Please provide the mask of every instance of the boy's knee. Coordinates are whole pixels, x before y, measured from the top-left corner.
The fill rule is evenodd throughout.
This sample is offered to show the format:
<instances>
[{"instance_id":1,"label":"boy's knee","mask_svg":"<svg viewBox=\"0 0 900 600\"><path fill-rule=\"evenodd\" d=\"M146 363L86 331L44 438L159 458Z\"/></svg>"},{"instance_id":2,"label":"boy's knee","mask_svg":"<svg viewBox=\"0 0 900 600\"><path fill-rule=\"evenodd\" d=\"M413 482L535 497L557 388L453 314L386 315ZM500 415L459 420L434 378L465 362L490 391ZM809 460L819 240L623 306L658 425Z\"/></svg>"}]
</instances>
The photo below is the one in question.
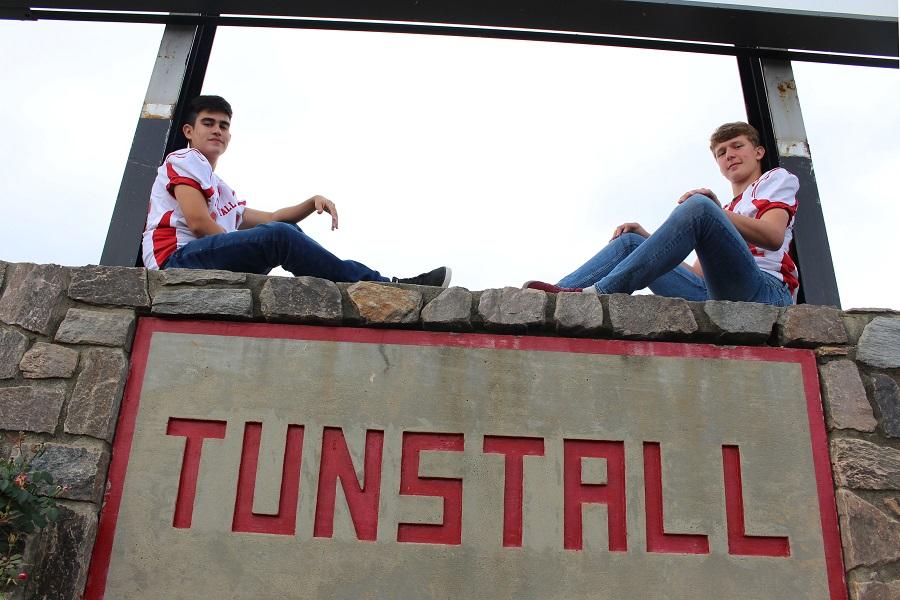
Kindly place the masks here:
<instances>
[{"instance_id":1,"label":"boy's knee","mask_svg":"<svg viewBox=\"0 0 900 600\"><path fill-rule=\"evenodd\" d=\"M616 240L620 244L631 248L635 248L645 241L644 237L636 233L632 232L627 232L621 234Z\"/></svg>"},{"instance_id":2,"label":"boy's knee","mask_svg":"<svg viewBox=\"0 0 900 600\"><path fill-rule=\"evenodd\" d=\"M289 223L279 222L271 222L258 226L270 237L274 240L285 240L297 235L301 230L297 225Z\"/></svg>"},{"instance_id":3,"label":"boy's knee","mask_svg":"<svg viewBox=\"0 0 900 600\"><path fill-rule=\"evenodd\" d=\"M707 210L712 209L721 210L721 206L715 201L705 195L697 193L687 198L680 206L684 208L698 210Z\"/></svg>"}]
</instances>

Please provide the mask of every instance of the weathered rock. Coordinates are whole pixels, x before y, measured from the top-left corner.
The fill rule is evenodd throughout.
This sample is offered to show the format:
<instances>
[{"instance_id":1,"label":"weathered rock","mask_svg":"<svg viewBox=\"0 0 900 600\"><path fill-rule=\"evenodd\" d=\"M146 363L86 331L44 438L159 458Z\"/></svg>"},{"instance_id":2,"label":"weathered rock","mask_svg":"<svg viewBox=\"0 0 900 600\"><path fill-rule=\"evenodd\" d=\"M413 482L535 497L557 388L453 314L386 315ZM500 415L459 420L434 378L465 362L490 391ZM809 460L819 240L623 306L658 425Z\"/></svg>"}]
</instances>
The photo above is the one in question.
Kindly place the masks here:
<instances>
[{"instance_id":1,"label":"weathered rock","mask_svg":"<svg viewBox=\"0 0 900 600\"><path fill-rule=\"evenodd\" d=\"M135 321L135 310L122 309L103 311L89 310L70 308L67 313L56 334L55 340L59 342L77 344L90 344L121 347L129 347L134 329Z\"/></svg>"},{"instance_id":2,"label":"weathered rock","mask_svg":"<svg viewBox=\"0 0 900 600\"><path fill-rule=\"evenodd\" d=\"M675 339L698 331L698 325L686 300L652 295L638 295L612 294L608 300L608 308L613 331L618 335L628 338L655 339Z\"/></svg>"},{"instance_id":3,"label":"weathered rock","mask_svg":"<svg viewBox=\"0 0 900 600\"><path fill-rule=\"evenodd\" d=\"M896 518L900 518L900 496L896 497L890 497L884 499L884 504Z\"/></svg>"},{"instance_id":4,"label":"weathered rock","mask_svg":"<svg viewBox=\"0 0 900 600\"><path fill-rule=\"evenodd\" d=\"M851 360L834 360L819 367L823 393L827 410L829 429L851 429L867 432L875 431L876 423L871 406L866 397L866 393L856 365Z\"/></svg>"},{"instance_id":5,"label":"weathered rock","mask_svg":"<svg viewBox=\"0 0 900 600\"><path fill-rule=\"evenodd\" d=\"M556 304L554 312L554 320L557 332L583 336L595 335L603 330L603 309L599 298L596 294L560 293L556 297Z\"/></svg>"},{"instance_id":6,"label":"weathered rock","mask_svg":"<svg viewBox=\"0 0 900 600\"><path fill-rule=\"evenodd\" d=\"M45 335L49 334L54 311L62 298L66 283L66 274L64 269L56 265L37 265L24 263L17 265L8 279L6 288L0 301L0 321L10 324L18 325L28 330Z\"/></svg>"},{"instance_id":7,"label":"weathered rock","mask_svg":"<svg viewBox=\"0 0 900 600\"><path fill-rule=\"evenodd\" d=\"M788 307L781 312L777 327L779 344L784 346L803 347L811 347L821 345L846 344L849 340L839 309L833 307L802 304Z\"/></svg>"},{"instance_id":8,"label":"weathered rock","mask_svg":"<svg viewBox=\"0 0 900 600\"><path fill-rule=\"evenodd\" d=\"M153 297L152 314L175 315L220 316L252 317L252 292L248 289L189 289L165 289L160 291Z\"/></svg>"},{"instance_id":9,"label":"weathered rock","mask_svg":"<svg viewBox=\"0 0 900 600\"><path fill-rule=\"evenodd\" d=\"M900 600L900 580L886 583L874 581L860 582L851 583L851 596L852 600Z\"/></svg>"},{"instance_id":10,"label":"weathered rock","mask_svg":"<svg viewBox=\"0 0 900 600\"><path fill-rule=\"evenodd\" d=\"M471 319L473 294L468 290L461 287L452 287L442 291L439 295L425 306L421 314L424 327L430 329L451 329L456 330L460 329L467 330L472 328Z\"/></svg>"},{"instance_id":11,"label":"weathered rock","mask_svg":"<svg viewBox=\"0 0 900 600\"><path fill-rule=\"evenodd\" d=\"M201 286L211 284L229 284L233 285L244 284L247 279L247 274L221 270L185 269L167 269L159 272L159 281L163 286L187 284L188 285Z\"/></svg>"},{"instance_id":12,"label":"weathered rock","mask_svg":"<svg viewBox=\"0 0 900 600\"><path fill-rule=\"evenodd\" d=\"M849 349L844 346L821 346L814 349L816 356L820 358L826 358L840 356L849 356Z\"/></svg>"},{"instance_id":13,"label":"weathered rock","mask_svg":"<svg viewBox=\"0 0 900 600\"><path fill-rule=\"evenodd\" d=\"M260 306L263 316L269 320L325 324L339 324L343 319L341 293L336 284L328 280L311 277L270 277L265 282L260 293Z\"/></svg>"},{"instance_id":14,"label":"weathered rock","mask_svg":"<svg viewBox=\"0 0 900 600\"><path fill-rule=\"evenodd\" d=\"M101 348L90 348L83 352L81 370L72 393L65 422L65 429L67 433L88 435L108 441L112 439L128 368L128 363L122 350Z\"/></svg>"},{"instance_id":15,"label":"weathered rock","mask_svg":"<svg viewBox=\"0 0 900 600\"><path fill-rule=\"evenodd\" d=\"M58 497L73 500L85 500L99 503L104 492L106 479L106 472L110 457L109 451L103 442L92 442L88 440L76 444L45 443L43 452L31 462L35 470L47 470L53 477L55 485L65 486Z\"/></svg>"},{"instance_id":16,"label":"weathered rock","mask_svg":"<svg viewBox=\"0 0 900 600\"><path fill-rule=\"evenodd\" d=\"M872 366L882 368L900 368L900 319L884 317L876 317L866 326L860 339L857 351L857 360Z\"/></svg>"},{"instance_id":17,"label":"weathered rock","mask_svg":"<svg viewBox=\"0 0 900 600\"><path fill-rule=\"evenodd\" d=\"M886 436L896 438L900 437L900 387L891 377L881 374L873 374L872 379L873 398L878 422Z\"/></svg>"},{"instance_id":18,"label":"weathered rock","mask_svg":"<svg viewBox=\"0 0 900 600\"><path fill-rule=\"evenodd\" d=\"M2 291L4 281L8 263L4 261L0 261L0 291Z\"/></svg>"},{"instance_id":19,"label":"weathered rock","mask_svg":"<svg viewBox=\"0 0 900 600\"><path fill-rule=\"evenodd\" d=\"M149 307L150 299L147 289L147 270L142 268L136 268L97 266L91 266L71 269L71 281L68 291L69 297L89 304L140 307Z\"/></svg>"},{"instance_id":20,"label":"weathered rock","mask_svg":"<svg viewBox=\"0 0 900 600\"><path fill-rule=\"evenodd\" d=\"M771 335L780 311L777 307L763 304L746 302L708 301L701 306L713 325L720 340L735 343L761 343L767 341Z\"/></svg>"},{"instance_id":21,"label":"weathered rock","mask_svg":"<svg viewBox=\"0 0 900 600\"><path fill-rule=\"evenodd\" d=\"M874 567L882 565L900 558L900 546L897 542L900 537L900 522L891 518L858 496L844 489L838 489L836 495L837 505L844 551L844 562L848 571L860 566Z\"/></svg>"},{"instance_id":22,"label":"weathered rock","mask_svg":"<svg viewBox=\"0 0 900 600\"><path fill-rule=\"evenodd\" d=\"M900 450L878 445L865 440L848 438L838 438L831 441L831 455L836 485L856 489L881 490L900 489Z\"/></svg>"},{"instance_id":23,"label":"weathered rock","mask_svg":"<svg viewBox=\"0 0 900 600\"><path fill-rule=\"evenodd\" d=\"M16 330L0 327L0 379L5 379L14 377L17 371L18 365L28 346L28 338Z\"/></svg>"},{"instance_id":24,"label":"weathered rock","mask_svg":"<svg viewBox=\"0 0 900 600\"><path fill-rule=\"evenodd\" d=\"M83 594L98 524L96 508L93 504L63 501L59 503L60 513L59 519L41 532L34 558L36 576L28 582L27 597L34 600L80 600Z\"/></svg>"},{"instance_id":25,"label":"weathered rock","mask_svg":"<svg viewBox=\"0 0 900 600\"><path fill-rule=\"evenodd\" d=\"M482 292L478 306L478 311L488 329L523 331L529 329L542 327L545 323L545 316L548 300L546 292L530 289L522 289L511 287L506 287L502 289L489 289Z\"/></svg>"},{"instance_id":26,"label":"weathered rock","mask_svg":"<svg viewBox=\"0 0 900 600\"><path fill-rule=\"evenodd\" d=\"M67 378L73 375L78 363L78 352L62 346L38 341L23 357L19 367L25 378L35 379L48 378Z\"/></svg>"},{"instance_id":27,"label":"weathered rock","mask_svg":"<svg viewBox=\"0 0 900 600\"><path fill-rule=\"evenodd\" d=\"M873 316L864 314L847 314L845 311L842 315L842 319L848 335L848 344L857 344L862 333L867 324L872 320Z\"/></svg>"},{"instance_id":28,"label":"weathered rock","mask_svg":"<svg viewBox=\"0 0 900 600\"><path fill-rule=\"evenodd\" d=\"M60 413L65 397L66 392L64 383L58 382L51 385L41 386L21 386L5 388L0 388L0 430L23 431L53 433L59 420Z\"/></svg>"},{"instance_id":29,"label":"weathered rock","mask_svg":"<svg viewBox=\"0 0 900 600\"><path fill-rule=\"evenodd\" d=\"M364 321L373 324L406 323L418 323L419 315L423 303L422 294L418 291L363 281L355 283L347 288L348 295Z\"/></svg>"}]
</instances>

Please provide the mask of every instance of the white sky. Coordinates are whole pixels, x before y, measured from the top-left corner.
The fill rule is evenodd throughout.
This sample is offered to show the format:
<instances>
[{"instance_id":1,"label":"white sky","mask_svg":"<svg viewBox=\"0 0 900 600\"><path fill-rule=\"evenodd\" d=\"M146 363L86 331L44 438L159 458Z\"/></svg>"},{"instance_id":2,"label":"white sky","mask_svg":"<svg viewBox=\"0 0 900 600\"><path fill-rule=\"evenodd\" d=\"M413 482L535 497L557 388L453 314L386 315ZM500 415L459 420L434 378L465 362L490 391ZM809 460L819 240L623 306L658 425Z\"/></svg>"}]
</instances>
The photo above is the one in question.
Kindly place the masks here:
<instances>
[{"instance_id":1,"label":"white sky","mask_svg":"<svg viewBox=\"0 0 900 600\"><path fill-rule=\"evenodd\" d=\"M368 33L219 28L203 92L225 95L235 109L232 144L216 170L252 206L270 210L321 193L338 203L341 230L331 233L324 218L312 216L300 225L339 256L360 260L388 275L410 276L445 263L454 268L454 284L474 289L515 285L534 278L555 281L601 248L617 224L634 219L653 230L665 217L682 191L705 185L727 198L731 192L707 151L707 136L721 122L745 118L734 58L562 44ZM78 265L98 262L161 33L162 26L0 21L0 67L4 92L0 97L0 207L0 259ZM891 179L899 163L898 71L797 63L794 67L844 307L877 306L900 308L900 283L895 265L900 199Z\"/></svg>"}]
</instances>

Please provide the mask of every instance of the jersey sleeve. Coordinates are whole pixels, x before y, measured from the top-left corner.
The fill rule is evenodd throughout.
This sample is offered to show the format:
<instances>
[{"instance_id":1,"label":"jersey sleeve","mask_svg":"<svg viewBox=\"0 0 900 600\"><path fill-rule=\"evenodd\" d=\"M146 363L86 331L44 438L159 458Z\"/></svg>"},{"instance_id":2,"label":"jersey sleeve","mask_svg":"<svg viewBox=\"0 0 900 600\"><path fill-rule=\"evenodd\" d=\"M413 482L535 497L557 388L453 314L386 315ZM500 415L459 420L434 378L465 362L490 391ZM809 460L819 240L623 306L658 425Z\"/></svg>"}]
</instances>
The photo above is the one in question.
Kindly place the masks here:
<instances>
[{"instance_id":1,"label":"jersey sleeve","mask_svg":"<svg viewBox=\"0 0 900 600\"><path fill-rule=\"evenodd\" d=\"M174 190L177 185L187 185L203 192L207 199L213 196L214 192L212 167L202 154L194 149L189 151L170 154L165 161L168 178L165 189L174 196Z\"/></svg>"},{"instance_id":2,"label":"jersey sleeve","mask_svg":"<svg viewBox=\"0 0 900 600\"><path fill-rule=\"evenodd\" d=\"M797 207L796 193L799 189L799 181L797 177L785 169L777 168L765 174L756 184L753 191L753 203L757 209L756 217L757 219L770 210L776 208L786 210L792 219L796 213Z\"/></svg>"}]
</instances>

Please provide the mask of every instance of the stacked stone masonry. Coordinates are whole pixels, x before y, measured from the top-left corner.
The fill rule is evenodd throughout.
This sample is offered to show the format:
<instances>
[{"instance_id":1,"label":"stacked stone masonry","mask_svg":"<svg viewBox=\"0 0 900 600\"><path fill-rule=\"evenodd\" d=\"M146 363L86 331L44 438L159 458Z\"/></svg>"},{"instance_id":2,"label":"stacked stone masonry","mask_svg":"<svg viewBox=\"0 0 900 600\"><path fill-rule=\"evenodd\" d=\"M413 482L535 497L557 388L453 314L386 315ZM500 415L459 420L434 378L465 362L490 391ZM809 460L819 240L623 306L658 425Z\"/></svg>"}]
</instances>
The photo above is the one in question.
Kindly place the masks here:
<instances>
[{"instance_id":1,"label":"stacked stone masonry","mask_svg":"<svg viewBox=\"0 0 900 600\"><path fill-rule=\"evenodd\" d=\"M134 330L139 316L501 333L724 344L763 345L813 349L818 357L820 382L829 437L844 558L850 595L854 600L900 599L900 313L890 310L866 309L843 312L833 308L804 305L780 309L763 305L714 301L701 304L652 296L553 294L510 287L477 291L373 283L339 284L309 277L285 278L215 271L174 270L158 273L141 269L91 266L74 268L0 262L0 429L7 454L20 431L28 441L46 443L39 465L68 487L61 497L61 518L28 545L33 577L17 594L24 599L79 599L84 588L104 490L115 426L127 374Z\"/></svg>"}]
</instances>

